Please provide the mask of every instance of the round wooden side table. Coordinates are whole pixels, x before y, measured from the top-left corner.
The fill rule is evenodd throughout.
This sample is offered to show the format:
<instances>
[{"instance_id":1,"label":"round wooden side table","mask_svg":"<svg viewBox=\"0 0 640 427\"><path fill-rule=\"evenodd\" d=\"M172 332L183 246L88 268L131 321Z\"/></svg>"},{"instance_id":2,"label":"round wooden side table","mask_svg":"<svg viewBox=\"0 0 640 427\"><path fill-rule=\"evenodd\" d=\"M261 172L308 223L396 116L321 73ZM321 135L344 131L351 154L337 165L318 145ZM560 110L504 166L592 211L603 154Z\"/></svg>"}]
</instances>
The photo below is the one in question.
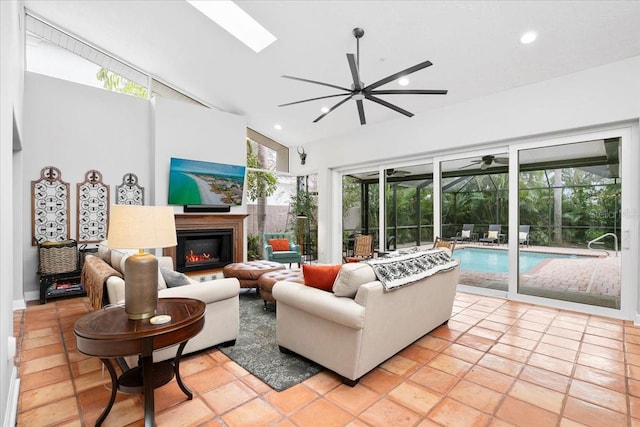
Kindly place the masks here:
<instances>
[{"instance_id":1,"label":"round wooden side table","mask_svg":"<svg viewBox=\"0 0 640 427\"><path fill-rule=\"evenodd\" d=\"M151 319L131 320L122 306L115 306L91 312L77 320L74 326L77 350L84 354L100 358L110 374L112 385L111 396L108 404L96 422L96 426L100 426L111 410L118 390L127 393L144 393L144 427L153 427L155 423L154 402L154 389L168 383L175 376L180 389L184 392L188 399L192 399L192 393L182 382L179 369L182 353L188 341L203 329L206 304L200 300L188 298L159 298L156 315L167 315L172 318L169 322L161 324L152 324ZM118 378L111 359L140 354L140 366L127 370ZM168 361L153 364L153 351L176 344L180 344L173 364Z\"/></svg>"}]
</instances>

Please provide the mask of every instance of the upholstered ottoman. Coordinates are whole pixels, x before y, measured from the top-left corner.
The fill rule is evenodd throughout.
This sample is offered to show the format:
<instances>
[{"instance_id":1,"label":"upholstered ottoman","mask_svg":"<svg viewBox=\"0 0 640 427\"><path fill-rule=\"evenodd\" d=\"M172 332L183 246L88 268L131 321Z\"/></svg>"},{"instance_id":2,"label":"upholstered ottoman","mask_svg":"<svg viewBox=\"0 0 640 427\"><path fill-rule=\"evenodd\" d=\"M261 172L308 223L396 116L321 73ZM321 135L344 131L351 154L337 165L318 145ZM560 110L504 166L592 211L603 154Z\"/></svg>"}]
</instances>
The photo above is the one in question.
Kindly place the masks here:
<instances>
[{"instance_id":1,"label":"upholstered ottoman","mask_svg":"<svg viewBox=\"0 0 640 427\"><path fill-rule=\"evenodd\" d=\"M267 302L271 302L275 303L275 300L272 295L272 289L275 283L279 281L286 281L304 284L304 277L301 269L284 269L263 274L258 280L260 294L264 301L265 306L266 308Z\"/></svg>"},{"instance_id":2,"label":"upholstered ottoman","mask_svg":"<svg viewBox=\"0 0 640 427\"><path fill-rule=\"evenodd\" d=\"M265 260L257 260L255 261L249 261L245 263L234 263L226 265L223 269L223 273L224 277L233 277L238 279L241 287L244 288L255 288L258 293L258 279L265 273L286 269L284 265L279 263Z\"/></svg>"}]
</instances>

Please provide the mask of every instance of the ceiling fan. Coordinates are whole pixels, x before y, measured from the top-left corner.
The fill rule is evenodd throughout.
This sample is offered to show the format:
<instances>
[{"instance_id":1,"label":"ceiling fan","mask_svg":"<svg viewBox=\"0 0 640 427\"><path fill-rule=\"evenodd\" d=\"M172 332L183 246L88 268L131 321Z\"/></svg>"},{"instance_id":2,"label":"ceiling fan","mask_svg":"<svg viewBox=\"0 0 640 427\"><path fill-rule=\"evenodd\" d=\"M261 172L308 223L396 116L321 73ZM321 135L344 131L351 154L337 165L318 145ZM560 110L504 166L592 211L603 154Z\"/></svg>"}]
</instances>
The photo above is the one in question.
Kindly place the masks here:
<instances>
[{"instance_id":1,"label":"ceiling fan","mask_svg":"<svg viewBox=\"0 0 640 427\"><path fill-rule=\"evenodd\" d=\"M390 168L385 170L387 178L388 177L404 177L411 174L411 172L403 170L399 170L392 168ZM377 176L379 172L375 172L367 175L368 176Z\"/></svg>"},{"instance_id":2,"label":"ceiling fan","mask_svg":"<svg viewBox=\"0 0 640 427\"><path fill-rule=\"evenodd\" d=\"M361 125L365 125L366 123L363 100L367 99L411 118L414 114L388 102L376 96L378 95L420 94L437 95L447 95L447 90L389 89L376 89L401 77L405 76L432 65L431 61L425 61L401 71L388 76L369 85L365 85L361 80L359 65L359 40L364 36L364 30L361 28L356 28L352 31L357 43L357 55L350 53L346 54L353 82L349 88L322 82L286 75L281 76L284 78L315 84L326 86L344 91L345 93L334 94L297 101L279 105L279 107L287 106L306 102L334 97L345 96L345 98L330 108L312 122L316 123L337 108L349 100L353 98L356 102Z\"/></svg>"},{"instance_id":3,"label":"ceiling fan","mask_svg":"<svg viewBox=\"0 0 640 427\"><path fill-rule=\"evenodd\" d=\"M493 155L484 155L481 159L473 160L469 165L462 167L465 168L470 167L474 165L480 164L480 170L484 170L491 166L495 164L508 164L509 161L508 157L497 157Z\"/></svg>"}]
</instances>

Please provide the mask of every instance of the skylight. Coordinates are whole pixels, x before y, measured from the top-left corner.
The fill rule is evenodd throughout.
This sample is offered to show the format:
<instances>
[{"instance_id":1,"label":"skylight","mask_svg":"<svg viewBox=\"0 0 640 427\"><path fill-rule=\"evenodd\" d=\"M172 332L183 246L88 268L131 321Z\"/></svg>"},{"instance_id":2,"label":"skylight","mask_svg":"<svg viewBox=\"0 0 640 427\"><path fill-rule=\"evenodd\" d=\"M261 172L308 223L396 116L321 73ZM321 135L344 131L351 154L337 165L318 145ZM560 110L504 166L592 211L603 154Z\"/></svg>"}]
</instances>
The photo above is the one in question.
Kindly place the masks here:
<instances>
[{"instance_id":1,"label":"skylight","mask_svg":"<svg viewBox=\"0 0 640 427\"><path fill-rule=\"evenodd\" d=\"M187 0L187 2L253 50L257 53L264 49L276 40L276 37L232 1L228 0L209 1L195 0Z\"/></svg>"}]
</instances>

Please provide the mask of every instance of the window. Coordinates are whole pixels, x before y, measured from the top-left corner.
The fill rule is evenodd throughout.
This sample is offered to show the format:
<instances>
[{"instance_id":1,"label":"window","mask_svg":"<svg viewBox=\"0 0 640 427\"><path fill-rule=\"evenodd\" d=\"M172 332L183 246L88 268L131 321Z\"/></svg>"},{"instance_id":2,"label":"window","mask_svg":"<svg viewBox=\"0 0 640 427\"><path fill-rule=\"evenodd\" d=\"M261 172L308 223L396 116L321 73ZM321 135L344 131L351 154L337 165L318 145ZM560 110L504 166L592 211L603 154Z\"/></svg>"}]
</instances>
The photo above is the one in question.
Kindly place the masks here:
<instances>
[{"instance_id":1,"label":"window","mask_svg":"<svg viewBox=\"0 0 640 427\"><path fill-rule=\"evenodd\" d=\"M103 50L36 16L31 12L26 10L26 33L27 37L26 52L26 70L90 86L97 87L144 98L148 98L149 86L151 94L205 106L204 104L164 83L152 77L148 73L128 64Z\"/></svg>"}]
</instances>

